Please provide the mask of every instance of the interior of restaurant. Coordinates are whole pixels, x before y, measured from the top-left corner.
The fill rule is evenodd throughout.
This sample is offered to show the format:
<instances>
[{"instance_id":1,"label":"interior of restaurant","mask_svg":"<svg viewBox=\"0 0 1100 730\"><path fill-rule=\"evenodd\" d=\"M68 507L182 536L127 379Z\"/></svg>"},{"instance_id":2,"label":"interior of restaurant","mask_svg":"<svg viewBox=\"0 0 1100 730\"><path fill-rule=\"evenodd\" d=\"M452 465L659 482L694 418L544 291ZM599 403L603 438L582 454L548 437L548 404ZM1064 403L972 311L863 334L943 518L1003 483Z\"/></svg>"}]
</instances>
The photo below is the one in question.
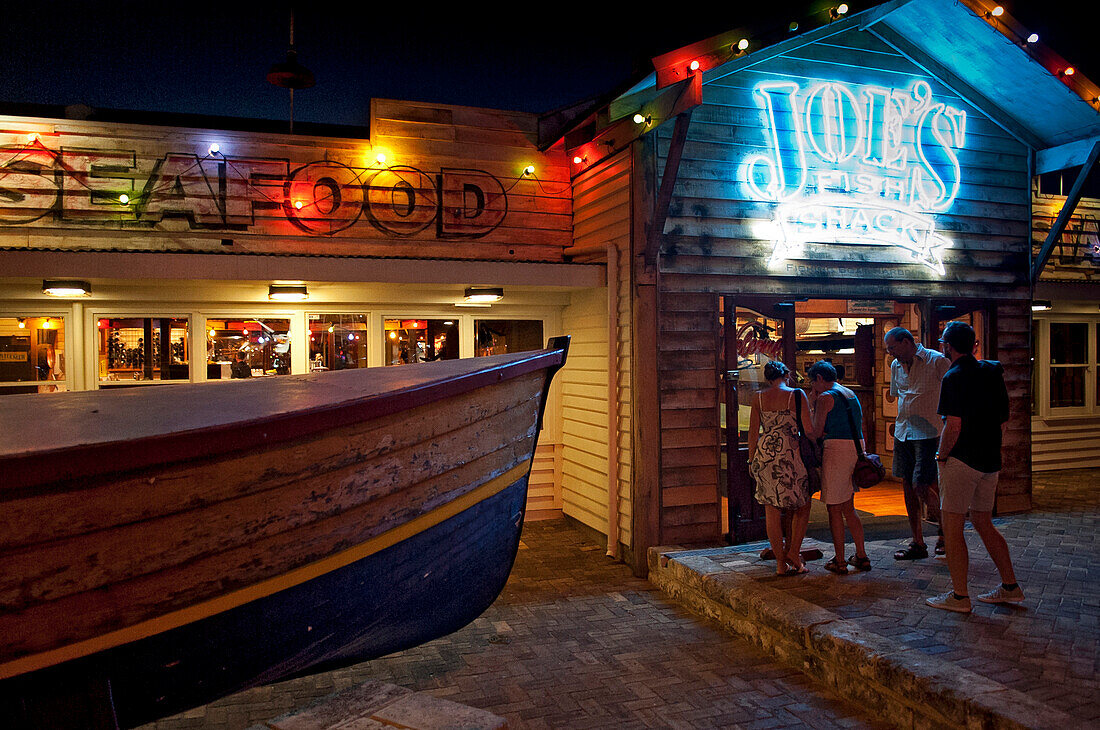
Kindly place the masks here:
<instances>
[{"instance_id":1,"label":"interior of restaurant","mask_svg":"<svg viewBox=\"0 0 1100 730\"><path fill-rule=\"evenodd\" d=\"M719 371L735 370L738 408L736 441L739 459L747 459L747 441L751 404L764 385L763 368L770 360L782 359L792 370L792 385L810 390L806 372L813 363L823 359L835 365L839 382L856 392L864 413L863 427L867 451L878 454L887 470L887 480L855 495L855 508L866 517L899 518L906 514L899 481L892 477L893 429L897 413L896 400L890 396L890 366L893 358L886 353L883 337L895 325L910 329L919 343L923 315L936 319L929 331L937 333L948 320L957 319L972 324L980 338L975 355L982 358L982 336L985 324L982 310L946 306L924 310L915 302L810 299L791 303L753 302L742 306L734 301L736 317L734 346L727 344L726 353L735 352L738 362L731 368L722 359ZM726 430L726 402L721 402L722 447L720 489L727 486L726 439L735 436ZM828 521L823 505L816 499L811 514L811 524L823 525ZM921 343L933 350L939 348L937 341Z\"/></svg>"}]
</instances>

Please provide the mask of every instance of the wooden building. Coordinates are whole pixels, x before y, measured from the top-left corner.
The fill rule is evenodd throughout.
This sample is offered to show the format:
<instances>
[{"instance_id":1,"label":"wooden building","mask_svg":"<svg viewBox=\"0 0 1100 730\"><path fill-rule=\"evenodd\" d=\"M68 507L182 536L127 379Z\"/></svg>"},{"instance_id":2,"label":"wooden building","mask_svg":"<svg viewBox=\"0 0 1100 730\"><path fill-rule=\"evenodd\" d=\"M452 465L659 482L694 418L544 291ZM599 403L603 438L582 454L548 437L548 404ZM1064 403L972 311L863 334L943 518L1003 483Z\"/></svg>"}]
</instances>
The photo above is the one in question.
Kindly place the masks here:
<instances>
[{"instance_id":1,"label":"wooden building","mask_svg":"<svg viewBox=\"0 0 1100 730\"><path fill-rule=\"evenodd\" d=\"M527 518L566 515L609 537L608 550L644 574L648 546L742 539L761 534L761 512L749 495L744 439L748 405L767 359L783 359L800 372L815 359L830 358L863 400L869 445L889 462L896 405L890 400L883 332L899 323L933 346L944 322L962 317L979 331L980 355L1004 362L1013 405L997 510L1029 510L1033 461L1045 463L1032 429L1079 449L1093 423L1058 422L1032 407L1032 299L1047 240L1032 250L1031 237L1045 214L1056 243L1069 221L1055 199L1043 214L1031 192L1034 175L1094 163L1100 133L1099 90L1026 35L987 0L893 0L852 16L831 10L774 28L729 31L654 59L655 72L622 93L543 116L375 99L369 130L323 130L293 136L227 121L75 119L43 112L0 117L0 393L147 386L230 377L234 367L259 375L460 357L531 347L555 334L572 334L569 362L555 384L532 481ZM46 282L90 285L89 296L49 297ZM504 291L492 307L464 308L477 288ZM1087 326L1094 359L1098 324Z\"/></svg>"},{"instance_id":2,"label":"wooden building","mask_svg":"<svg viewBox=\"0 0 1100 730\"><path fill-rule=\"evenodd\" d=\"M582 329L590 310L604 301L604 266L569 262L564 252L572 243L572 203L568 167L561 147L538 150L536 115L431 104L373 100L370 130L299 127L293 136L250 121L99 113L83 119L65 118L62 108L0 117L0 395L130 387L159 387L231 377L239 353L252 376L469 357L543 347L550 336L573 331L574 351L549 406L531 483L527 517L542 519L585 508L583 481L592 435L584 424L592 370L606 363L605 336ZM495 290L504 297L492 304L466 301L470 288ZM43 290L59 281L91 289L50 296Z\"/></svg>"},{"instance_id":3,"label":"wooden building","mask_svg":"<svg viewBox=\"0 0 1100 730\"><path fill-rule=\"evenodd\" d=\"M612 327L611 430L620 516L630 527L623 540L628 559L642 572L647 546L761 536L761 511L751 498L744 443L748 404L768 359L783 359L801 373L814 359L831 359L863 401L869 445L889 463L896 406L888 395L889 363L881 339L890 326L905 325L933 348L945 322L962 318L978 331L980 356L1004 363L1012 410L996 509L1004 514L1031 507L1032 439L1032 179L1036 174L1083 164L1100 139L1099 94L1089 80L1065 74L1065 61L1031 42L1016 22L985 0L894 0L849 17L834 7L795 26L729 31L654 59L655 71L633 88L555 128L543 141L564 140L574 183L574 260L606 262Z\"/></svg>"}]
</instances>

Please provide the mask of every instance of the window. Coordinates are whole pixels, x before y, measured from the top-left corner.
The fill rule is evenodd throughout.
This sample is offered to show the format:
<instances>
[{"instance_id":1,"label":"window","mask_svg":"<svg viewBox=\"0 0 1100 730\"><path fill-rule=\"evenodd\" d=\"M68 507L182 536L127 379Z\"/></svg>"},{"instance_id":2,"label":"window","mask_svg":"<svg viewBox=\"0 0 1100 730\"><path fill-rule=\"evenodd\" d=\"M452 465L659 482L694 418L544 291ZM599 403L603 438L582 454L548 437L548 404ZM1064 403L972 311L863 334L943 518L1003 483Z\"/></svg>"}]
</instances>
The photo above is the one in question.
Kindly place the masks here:
<instances>
[{"instance_id":1,"label":"window","mask_svg":"<svg viewBox=\"0 0 1100 730\"><path fill-rule=\"evenodd\" d=\"M1085 391L1088 372L1090 365L1088 352L1089 348L1089 328L1086 323L1051 322L1049 326L1049 351L1050 355L1049 394L1051 408L1082 407L1086 405Z\"/></svg>"},{"instance_id":2,"label":"window","mask_svg":"<svg viewBox=\"0 0 1100 730\"><path fill-rule=\"evenodd\" d=\"M289 374L291 370L290 320L285 318L242 318L206 319L207 343L207 378L211 380Z\"/></svg>"},{"instance_id":3,"label":"window","mask_svg":"<svg viewBox=\"0 0 1100 730\"><path fill-rule=\"evenodd\" d=\"M10 394L66 391L65 344L64 319L56 316L27 316L0 317L0 395Z\"/></svg>"},{"instance_id":4,"label":"window","mask_svg":"<svg viewBox=\"0 0 1100 730\"><path fill-rule=\"evenodd\" d=\"M475 356L486 356L542 349L545 345L543 338L543 324L541 320L477 320L475 324L477 336Z\"/></svg>"},{"instance_id":5,"label":"window","mask_svg":"<svg viewBox=\"0 0 1100 730\"><path fill-rule=\"evenodd\" d=\"M121 387L165 381L186 381L190 380L188 321L183 318L125 318L99 317L97 321L97 376L100 387Z\"/></svg>"},{"instance_id":6,"label":"window","mask_svg":"<svg viewBox=\"0 0 1100 730\"><path fill-rule=\"evenodd\" d=\"M459 359L459 336L457 319L384 319L384 348L386 365L396 365L430 361Z\"/></svg>"},{"instance_id":7,"label":"window","mask_svg":"<svg viewBox=\"0 0 1100 730\"><path fill-rule=\"evenodd\" d=\"M1033 383L1034 397L1037 404L1034 414L1039 417L1074 417L1100 415L1100 375L1098 365L1098 343L1100 339L1100 319L1086 315L1035 318L1033 329L1034 354Z\"/></svg>"},{"instance_id":8,"label":"window","mask_svg":"<svg viewBox=\"0 0 1100 730\"><path fill-rule=\"evenodd\" d=\"M357 314L309 314L308 318L309 334L309 368L311 372L362 368L367 367L367 315Z\"/></svg>"}]
</instances>

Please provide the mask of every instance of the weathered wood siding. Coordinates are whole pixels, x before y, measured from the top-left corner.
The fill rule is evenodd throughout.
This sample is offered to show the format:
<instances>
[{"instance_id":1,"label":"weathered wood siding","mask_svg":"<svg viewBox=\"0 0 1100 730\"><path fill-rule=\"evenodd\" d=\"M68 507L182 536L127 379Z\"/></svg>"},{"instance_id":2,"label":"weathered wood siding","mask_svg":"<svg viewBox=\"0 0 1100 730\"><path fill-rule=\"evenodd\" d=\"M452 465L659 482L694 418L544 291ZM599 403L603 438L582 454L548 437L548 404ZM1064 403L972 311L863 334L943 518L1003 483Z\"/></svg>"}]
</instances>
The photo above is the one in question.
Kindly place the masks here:
<instances>
[{"instance_id":1,"label":"weathered wood siding","mask_svg":"<svg viewBox=\"0 0 1100 730\"><path fill-rule=\"evenodd\" d=\"M997 342L996 357L1004 367L1010 405L1010 417L1002 448L1003 462L997 490L997 511L1003 513L1029 510L1031 506L1032 438L1031 397L1031 310L1029 301L1005 301L997 306L995 327Z\"/></svg>"},{"instance_id":2,"label":"weathered wood siding","mask_svg":"<svg viewBox=\"0 0 1100 730\"><path fill-rule=\"evenodd\" d=\"M1032 471L1046 471L1100 466L1100 417L1082 417L1074 419L1048 420L1040 418L1033 419L1032 442Z\"/></svg>"},{"instance_id":3,"label":"weathered wood siding","mask_svg":"<svg viewBox=\"0 0 1100 730\"><path fill-rule=\"evenodd\" d=\"M1008 368L1014 410L1006 459L1022 475L1004 478L1005 509L1024 508L1030 490L1028 325L1029 151L977 109L869 32L854 30L732 72L720 66L704 75L703 104L694 110L665 228L660 260L661 314L660 320L662 471L662 541L715 539L718 535L709 501L717 494L715 361L718 343L713 333L717 305L707 298L722 293L777 294L801 298L890 299L933 297L997 298L1001 334L999 356ZM798 85L794 129L777 114L778 137L791 137L809 124L827 130L820 111L829 92L818 96L819 106L806 113L810 91L825 82L846 85L857 108L871 87L909 94L927 83L932 103L965 112L964 124L940 121L933 134L943 149L952 147L960 169L958 192L946 211L929 214L936 234L951 242L942 252L943 275L898 244L846 241L844 234L825 242L811 234L804 246L769 264L774 247L769 234L778 230L777 203L752 192L745 181L748 160L768 155L772 148L767 115L753 92L764 81ZM814 174L830 175L829 162L806 142L806 190L825 195L842 194L832 186L848 185L848 192L862 184L854 171L842 183ZM841 115L835 140L843 161L845 148L863 156L867 139L858 137L853 115ZM907 113L899 137L909 154L905 175L917 174L918 150L914 143L919 112ZM658 174L664 169L671 140L672 124L658 128ZM800 170L780 163L787 180L802 180ZM673 426L668 417L683 417L685 426ZM757 174L766 177L764 163L757 163Z\"/></svg>"},{"instance_id":4,"label":"weathered wood siding","mask_svg":"<svg viewBox=\"0 0 1100 730\"><path fill-rule=\"evenodd\" d=\"M1079 202L1066 228L1053 249L1040 277L1040 282L1063 282L1100 284L1100 200L1083 198ZM1065 196L1037 194L1033 198L1033 215L1032 250L1036 256L1066 201ZM1092 297L1100 299L1100 285Z\"/></svg>"},{"instance_id":5,"label":"weathered wood siding","mask_svg":"<svg viewBox=\"0 0 1100 730\"><path fill-rule=\"evenodd\" d=\"M1029 187L1027 149L969 104L868 32L852 31L732 73L724 73L721 67L704 76L704 103L694 111L665 232L662 266L666 290L774 292L805 295L810 282L816 296L844 298L897 298L907 296L980 296L992 293L1026 298ZM928 82L934 101L965 111L965 144L956 150L962 173L959 191L949 211L935 215L935 230L951 241L942 258L947 272L942 276L915 262L908 251L897 245L806 243L804 252L769 268L773 243L757 238L754 229L773 220L775 204L754 200L743 180L744 164L750 155L768 153L765 114L753 96L753 88L764 80L794 82L804 90L820 82L903 89L919 79ZM660 129L658 170L662 170L671 134L671 124Z\"/></svg>"},{"instance_id":6,"label":"weathered wood siding","mask_svg":"<svg viewBox=\"0 0 1100 730\"><path fill-rule=\"evenodd\" d=\"M542 154L536 148L536 115L416 102L371 100L371 139L328 138L0 116L0 149L5 167L19 160L19 174L5 174L0 186L15 193L0 196L0 247L100 250L196 251L202 252L562 261L562 250L570 244L571 216L568 169L560 146ZM535 167L533 176L522 173L527 164ZM118 200L123 192L131 198L126 205Z\"/></svg>"},{"instance_id":7,"label":"weathered wood siding","mask_svg":"<svg viewBox=\"0 0 1100 730\"><path fill-rule=\"evenodd\" d=\"M606 534L608 515L608 396L608 353L606 293L602 288L575 293L562 315L563 330L572 336L567 363L557 377L561 386L563 407L562 492L564 514Z\"/></svg>"},{"instance_id":8,"label":"weathered wood siding","mask_svg":"<svg viewBox=\"0 0 1100 730\"><path fill-rule=\"evenodd\" d=\"M660 400L661 477L660 482L660 539L663 544L679 544L718 539L719 531L719 393L717 377L718 329L718 295L692 294L666 291L660 294L658 373Z\"/></svg>"}]
</instances>

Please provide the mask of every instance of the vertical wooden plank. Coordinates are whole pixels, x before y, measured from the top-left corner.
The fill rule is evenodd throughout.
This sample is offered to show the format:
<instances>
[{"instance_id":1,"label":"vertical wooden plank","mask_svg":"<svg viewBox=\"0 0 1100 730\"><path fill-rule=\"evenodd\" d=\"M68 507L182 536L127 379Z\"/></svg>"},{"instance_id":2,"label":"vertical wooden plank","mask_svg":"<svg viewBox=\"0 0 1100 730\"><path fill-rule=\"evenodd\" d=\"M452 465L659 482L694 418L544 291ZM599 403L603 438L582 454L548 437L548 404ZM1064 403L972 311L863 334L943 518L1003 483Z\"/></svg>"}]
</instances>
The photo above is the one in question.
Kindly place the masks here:
<instances>
[{"instance_id":1,"label":"vertical wooden plank","mask_svg":"<svg viewBox=\"0 0 1100 730\"><path fill-rule=\"evenodd\" d=\"M644 258L646 242L645 224L653 209L655 153L653 135L648 135L633 143L631 206L632 212L631 253L629 264L632 268L634 284L632 317L635 327L632 347L634 423L632 478L633 486L632 505L633 569L635 576L644 577L648 572L648 548L660 543L659 521L660 505L659 487L660 461L659 397L657 381L657 281L654 269L646 266Z\"/></svg>"}]
</instances>

